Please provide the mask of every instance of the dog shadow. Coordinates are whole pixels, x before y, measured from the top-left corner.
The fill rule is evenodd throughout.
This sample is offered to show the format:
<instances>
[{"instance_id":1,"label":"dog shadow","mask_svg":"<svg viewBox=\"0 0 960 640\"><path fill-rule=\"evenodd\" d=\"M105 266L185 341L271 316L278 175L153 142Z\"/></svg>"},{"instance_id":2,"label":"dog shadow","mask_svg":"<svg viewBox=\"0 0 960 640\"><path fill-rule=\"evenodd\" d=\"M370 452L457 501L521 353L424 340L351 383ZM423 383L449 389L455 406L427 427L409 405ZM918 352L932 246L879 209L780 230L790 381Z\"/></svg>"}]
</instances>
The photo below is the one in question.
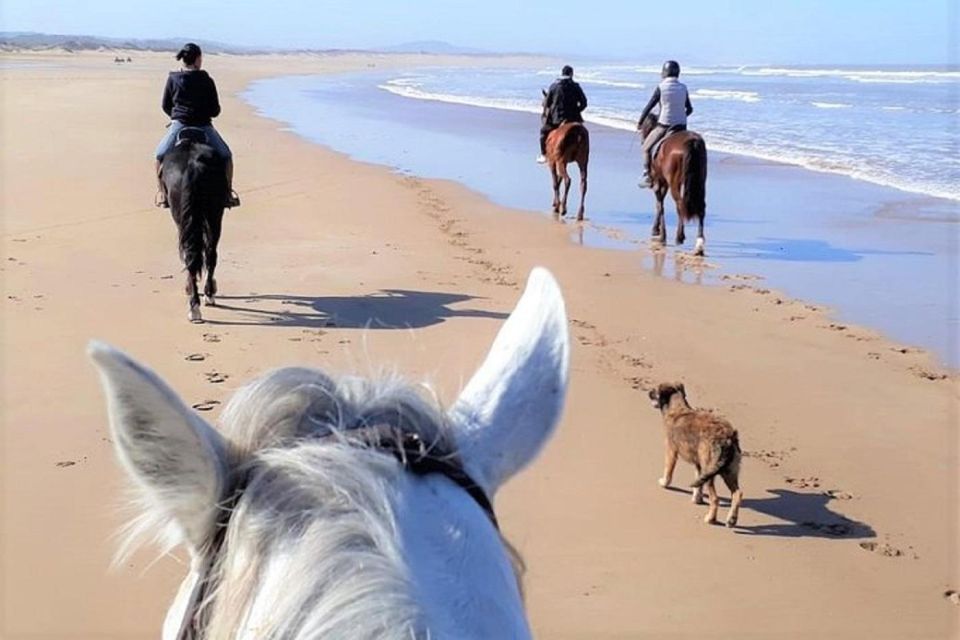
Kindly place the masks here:
<instances>
[{"instance_id":1,"label":"dog shadow","mask_svg":"<svg viewBox=\"0 0 960 640\"><path fill-rule=\"evenodd\" d=\"M737 527L735 532L746 535L785 537L809 537L833 539L859 539L876 537L876 532L869 524L857 521L830 510L829 503L838 499L826 493L801 493L785 489L768 489L767 493L773 496L759 499L743 499L741 510L748 510L766 515L781 522Z\"/></svg>"}]
</instances>

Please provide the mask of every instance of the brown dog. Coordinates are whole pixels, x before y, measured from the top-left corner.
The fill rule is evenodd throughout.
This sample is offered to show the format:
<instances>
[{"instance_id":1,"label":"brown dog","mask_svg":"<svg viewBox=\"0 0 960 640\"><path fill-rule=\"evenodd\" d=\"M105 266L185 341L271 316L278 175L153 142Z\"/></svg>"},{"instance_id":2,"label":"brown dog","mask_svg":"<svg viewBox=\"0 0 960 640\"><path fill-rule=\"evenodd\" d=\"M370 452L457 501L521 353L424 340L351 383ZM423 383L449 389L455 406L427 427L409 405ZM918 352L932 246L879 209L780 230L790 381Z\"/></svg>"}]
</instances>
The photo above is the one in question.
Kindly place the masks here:
<instances>
[{"instance_id":1,"label":"brown dog","mask_svg":"<svg viewBox=\"0 0 960 640\"><path fill-rule=\"evenodd\" d=\"M710 524L716 523L718 499L714 483L715 476L720 475L732 493L730 510L726 522L726 526L735 526L743 494L739 487L739 474L741 455L737 432L729 422L704 410L694 410L688 404L683 383L662 383L648 393L653 405L662 412L666 434L666 450L664 474L658 484L669 488L678 456L695 466L697 474L693 484L693 503L702 504L702 487L706 485L709 501L709 509L704 521Z\"/></svg>"}]
</instances>

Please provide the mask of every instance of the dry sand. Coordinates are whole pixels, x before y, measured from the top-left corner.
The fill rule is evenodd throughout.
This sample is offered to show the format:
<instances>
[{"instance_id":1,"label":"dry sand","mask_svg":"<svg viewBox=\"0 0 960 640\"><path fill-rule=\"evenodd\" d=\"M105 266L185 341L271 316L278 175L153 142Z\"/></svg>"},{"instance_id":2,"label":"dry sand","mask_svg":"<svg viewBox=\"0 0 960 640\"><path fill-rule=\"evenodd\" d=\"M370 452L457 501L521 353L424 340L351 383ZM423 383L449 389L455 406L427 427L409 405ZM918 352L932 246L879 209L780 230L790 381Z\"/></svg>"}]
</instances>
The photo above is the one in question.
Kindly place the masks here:
<instances>
[{"instance_id":1,"label":"dry sand","mask_svg":"<svg viewBox=\"0 0 960 640\"><path fill-rule=\"evenodd\" d=\"M840 327L823 310L751 287L693 287L642 272L636 254L579 248L568 241L569 227L542 216L504 210L454 184L399 176L302 141L254 112L234 94L258 76L424 63L413 56L209 57L205 64L220 86L225 112L217 122L237 157L236 184L245 205L226 214L219 275L222 308L206 309L207 324L188 324L173 226L167 214L150 206L154 188L151 154L165 123L158 104L169 57L132 52L133 62L116 66L110 53L1 57L3 370L2 637L7 638L157 638L160 621L185 566L147 553L109 572L123 484L108 439L104 403L83 347L93 337L109 340L156 369L192 404L225 400L242 381L265 368L294 363L369 374L386 363L413 379L432 379L448 402L479 361L533 265L547 265L563 286L572 323L572 375L567 409L557 436L540 459L497 497L500 522L526 558L528 611L538 638L726 637L783 638L940 638L956 636L960 609L946 594L958 589L958 379L943 374L928 356L856 327ZM642 392L654 379L683 379L694 404L715 408L734 421L748 455L741 475L746 497L738 530L706 526L686 494L657 487L662 455L660 419ZM430 63L488 64L479 59L429 59ZM670 249L665 260L689 260ZM22 59L50 66L20 67ZM680 466L677 485L691 472ZM220 405L203 415L215 420Z\"/></svg>"}]
</instances>

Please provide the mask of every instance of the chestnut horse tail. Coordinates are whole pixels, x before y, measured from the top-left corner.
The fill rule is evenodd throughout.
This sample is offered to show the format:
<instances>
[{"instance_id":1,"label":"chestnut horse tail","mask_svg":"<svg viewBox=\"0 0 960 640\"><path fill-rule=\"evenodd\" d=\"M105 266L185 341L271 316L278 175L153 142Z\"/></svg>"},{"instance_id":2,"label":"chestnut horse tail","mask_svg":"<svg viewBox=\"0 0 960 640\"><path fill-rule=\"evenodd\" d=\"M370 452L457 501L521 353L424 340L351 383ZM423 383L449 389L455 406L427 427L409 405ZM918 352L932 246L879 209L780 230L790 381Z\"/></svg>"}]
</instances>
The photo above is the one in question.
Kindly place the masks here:
<instances>
[{"instance_id":1,"label":"chestnut horse tail","mask_svg":"<svg viewBox=\"0 0 960 640\"><path fill-rule=\"evenodd\" d=\"M707 174L707 154L705 144L701 137L694 135L684 143L682 199L687 220L697 219L703 217L705 213L705 186Z\"/></svg>"}]
</instances>

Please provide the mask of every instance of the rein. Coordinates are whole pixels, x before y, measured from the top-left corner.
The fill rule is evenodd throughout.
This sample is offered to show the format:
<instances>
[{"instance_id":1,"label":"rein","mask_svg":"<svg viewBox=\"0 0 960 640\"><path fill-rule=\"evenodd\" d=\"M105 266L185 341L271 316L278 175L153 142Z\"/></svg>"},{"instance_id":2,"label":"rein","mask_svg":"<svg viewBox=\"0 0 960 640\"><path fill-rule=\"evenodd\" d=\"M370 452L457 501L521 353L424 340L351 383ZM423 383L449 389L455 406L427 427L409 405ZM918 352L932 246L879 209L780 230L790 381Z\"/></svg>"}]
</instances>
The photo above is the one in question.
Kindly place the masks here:
<instances>
[{"instance_id":1,"label":"rein","mask_svg":"<svg viewBox=\"0 0 960 640\"><path fill-rule=\"evenodd\" d=\"M434 474L443 475L466 491L483 510L496 530L500 530L491 501L484 491L466 472L460 459L454 452L445 448L439 441L429 445L416 433L385 424L362 426L342 432L348 443L395 457L405 470L419 476ZM204 552L204 562L198 579L190 595L176 640L196 640L201 639L208 622L209 596L216 582L213 570L215 563L222 552L230 519L249 482L249 473L237 480L229 497L221 504L213 535ZM333 436L327 435L320 440L332 440Z\"/></svg>"}]
</instances>

